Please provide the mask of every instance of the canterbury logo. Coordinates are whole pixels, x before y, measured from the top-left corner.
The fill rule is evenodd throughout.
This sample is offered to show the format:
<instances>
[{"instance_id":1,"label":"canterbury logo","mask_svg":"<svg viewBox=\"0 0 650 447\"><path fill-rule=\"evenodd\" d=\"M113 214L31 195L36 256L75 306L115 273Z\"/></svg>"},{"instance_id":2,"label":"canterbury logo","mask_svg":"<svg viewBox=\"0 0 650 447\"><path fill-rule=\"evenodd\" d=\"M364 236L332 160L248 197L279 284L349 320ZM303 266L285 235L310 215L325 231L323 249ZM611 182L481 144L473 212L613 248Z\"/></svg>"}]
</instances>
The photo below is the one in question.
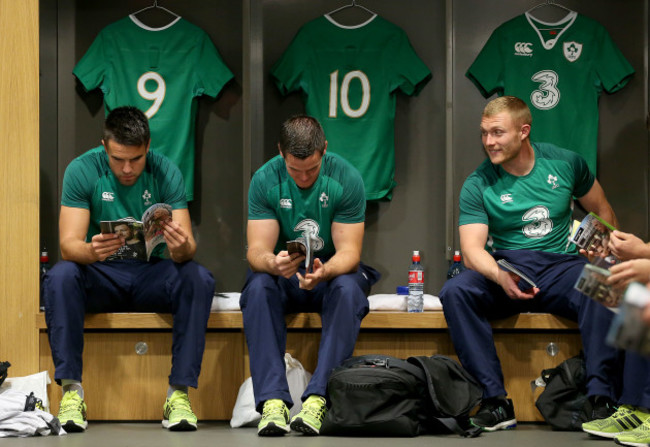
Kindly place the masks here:
<instances>
[{"instance_id":1,"label":"canterbury logo","mask_svg":"<svg viewBox=\"0 0 650 447\"><path fill-rule=\"evenodd\" d=\"M513 200L511 196L511 193L501 194L500 198L502 202L502 204L505 203L512 202Z\"/></svg>"},{"instance_id":2,"label":"canterbury logo","mask_svg":"<svg viewBox=\"0 0 650 447\"><path fill-rule=\"evenodd\" d=\"M114 200L114 193L112 192L103 192L102 195L102 200L104 201L113 202Z\"/></svg>"},{"instance_id":3,"label":"canterbury logo","mask_svg":"<svg viewBox=\"0 0 650 447\"><path fill-rule=\"evenodd\" d=\"M290 199L280 199L280 207L286 209L291 209L292 207L292 200Z\"/></svg>"},{"instance_id":4,"label":"canterbury logo","mask_svg":"<svg viewBox=\"0 0 650 447\"><path fill-rule=\"evenodd\" d=\"M532 47L532 43L524 42L517 42L514 46L515 51L515 55L522 56L527 56L532 57L533 50Z\"/></svg>"}]
</instances>

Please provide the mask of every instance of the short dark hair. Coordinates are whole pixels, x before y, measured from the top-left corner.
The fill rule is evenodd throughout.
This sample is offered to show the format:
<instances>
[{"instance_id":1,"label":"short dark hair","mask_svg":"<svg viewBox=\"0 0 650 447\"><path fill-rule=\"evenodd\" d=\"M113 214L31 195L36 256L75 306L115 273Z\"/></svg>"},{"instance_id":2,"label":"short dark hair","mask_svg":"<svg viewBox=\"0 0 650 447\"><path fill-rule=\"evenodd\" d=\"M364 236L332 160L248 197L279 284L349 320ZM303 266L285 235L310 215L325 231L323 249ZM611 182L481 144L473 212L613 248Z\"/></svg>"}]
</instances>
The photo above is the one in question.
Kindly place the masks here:
<instances>
[{"instance_id":1,"label":"short dark hair","mask_svg":"<svg viewBox=\"0 0 650 447\"><path fill-rule=\"evenodd\" d=\"M299 159L304 159L311 156L317 151L322 154L325 148L326 142L324 132L320 124L315 118L305 115L296 115L286 120L282 125L279 142L279 148L283 155L289 154Z\"/></svg>"},{"instance_id":2,"label":"short dark hair","mask_svg":"<svg viewBox=\"0 0 650 447\"><path fill-rule=\"evenodd\" d=\"M144 113L136 107L130 106L124 106L113 109L106 118L103 131L103 139L106 145L110 139L122 145L129 146L140 146L147 145L150 140L150 130L148 120Z\"/></svg>"}]
</instances>

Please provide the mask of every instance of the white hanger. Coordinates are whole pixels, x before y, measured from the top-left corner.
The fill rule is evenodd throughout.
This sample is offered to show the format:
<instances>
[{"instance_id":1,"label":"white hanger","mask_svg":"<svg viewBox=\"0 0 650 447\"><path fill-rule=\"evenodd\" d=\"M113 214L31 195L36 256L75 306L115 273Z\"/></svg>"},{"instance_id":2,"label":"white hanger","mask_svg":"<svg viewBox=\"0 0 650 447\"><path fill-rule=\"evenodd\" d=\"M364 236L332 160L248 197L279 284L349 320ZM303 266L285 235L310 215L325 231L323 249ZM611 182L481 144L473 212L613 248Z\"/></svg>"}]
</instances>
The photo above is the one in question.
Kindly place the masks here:
<instances>
[{"instance_id":1,"label":"white hanger","mask_svg":"<svg viewBox=\"0 0 650 447\"><path fill-rule=\"evenodd\" d=\"M367 8L359 4L357 4L356 0L352 0L351 4L347 5L345 5L336 9L325 14L326 16L330 16L336 13L345 9L353 7L357 7L362 9L373 15L377 15L374 12Z\"/></svg>"},{"instance_id":2,"label":"white hanger","mask_svg":"<svg viewBox=\"0 0 650 447\"><path fill-rule=\"evenodd\" d=\"M167 9L162 6L158 5L158 0L154 0L154 1L153 5L149 6L146 7L130 15L135 16L140 13L153 8L157 8L162 10L170 14L176 18L177 18L181 17L179 15Z\"/></svg>"},{"instance_id":3,"label":"white hanger","mask_svg":"<svg viewBox=\"0 0 650 447\"><path fill-rule=\"evenodd\" d=\"M537 9L547 6L554 6L562 9L570 13L574 12L574 11L552 0L547 0L543 3L541 3L535 6L534 6L525 12L529 13Z\"/></svg>"}]
</instances>

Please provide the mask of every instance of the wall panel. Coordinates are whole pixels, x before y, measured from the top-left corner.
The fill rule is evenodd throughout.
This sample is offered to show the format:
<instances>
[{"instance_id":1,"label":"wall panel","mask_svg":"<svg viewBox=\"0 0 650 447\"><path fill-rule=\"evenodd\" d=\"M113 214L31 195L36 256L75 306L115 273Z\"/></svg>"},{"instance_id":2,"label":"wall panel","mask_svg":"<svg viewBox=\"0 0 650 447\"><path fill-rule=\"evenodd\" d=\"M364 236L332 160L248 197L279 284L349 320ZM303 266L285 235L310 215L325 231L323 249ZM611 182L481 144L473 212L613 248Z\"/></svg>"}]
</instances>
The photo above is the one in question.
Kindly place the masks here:
<instances>
[{"instance_id":1,"label":"wall panel","mask_svg":"<svg viewBox=\"0 0 650 447\"><path fill-rule=\"evenodd\" d=\"M8 373L12 376L31 374L38 369L38 351L37 332L33 323L38 307L38 255L39 207L39 160L38 143L39 139L38 38L38 2L34 0L16 1L0 0L0 99L0 149L2 156L0 167L0 207L4 213L0 225L0 361L9 361L12 365Z\"/></svg>"}]
</instances>

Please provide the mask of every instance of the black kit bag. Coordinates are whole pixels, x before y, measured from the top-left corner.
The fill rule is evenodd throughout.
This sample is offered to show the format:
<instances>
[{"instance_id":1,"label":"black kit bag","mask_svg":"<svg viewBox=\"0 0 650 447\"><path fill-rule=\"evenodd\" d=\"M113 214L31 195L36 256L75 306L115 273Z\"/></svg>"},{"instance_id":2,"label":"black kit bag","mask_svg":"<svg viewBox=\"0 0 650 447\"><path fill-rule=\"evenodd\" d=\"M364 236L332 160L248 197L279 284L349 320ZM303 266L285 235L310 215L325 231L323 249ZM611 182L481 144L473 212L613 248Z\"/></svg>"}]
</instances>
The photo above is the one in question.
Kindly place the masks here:
<instances>
[{"instance_id":1,"label":"black kit bag","mask_svg":"<svg viewBox=\"0 0 650 447\"><path fill-rule=\"evenodd\" d=\"M538 397L535 404L547 423L555 430L574 431L582 431L582 423L589 421L592 410L592 405L587 397L585 361L581 352L578 356L567 359L554 368L543 370L540 377L545 384L544 390ZM531 386L536 384L532 381Z\"/></svg>"},{"instance_id":2,"label":"black kit bag","mask_svg":"<svg viewBox=\"0 0 650 447\"><path fill-rule=\"evenodd\" d=\"M328 383L328 391L331 407L326 416L320 433L324 435L363 436L404 436L411 437L426 433L451 430L464 436L477 436L481 429L470 428L466 417L470 410L480 401L481 389L471 377L471 386L455 384L458 380L465 382L466 376L458 373L458 369L467 374L456 362L443 356L425 357L411 357L406 361L391 356L374 354L349 358L331 373ZM445 387L449 390L457 390L460 394L453 399L451 392L442 391ZM466 396L462 389L473 391Z\"/></svg>"},{"instance_id":3,"label":"black kit bag","mask_svg":"<svg viewBox=\"0 0 650 447\"><path fill-rule=\"evenodd\" d=\"M4 382L8 375L8 368L12 365L8 362L0 362L0 386Z\"/></svg>"}]
</instances>

